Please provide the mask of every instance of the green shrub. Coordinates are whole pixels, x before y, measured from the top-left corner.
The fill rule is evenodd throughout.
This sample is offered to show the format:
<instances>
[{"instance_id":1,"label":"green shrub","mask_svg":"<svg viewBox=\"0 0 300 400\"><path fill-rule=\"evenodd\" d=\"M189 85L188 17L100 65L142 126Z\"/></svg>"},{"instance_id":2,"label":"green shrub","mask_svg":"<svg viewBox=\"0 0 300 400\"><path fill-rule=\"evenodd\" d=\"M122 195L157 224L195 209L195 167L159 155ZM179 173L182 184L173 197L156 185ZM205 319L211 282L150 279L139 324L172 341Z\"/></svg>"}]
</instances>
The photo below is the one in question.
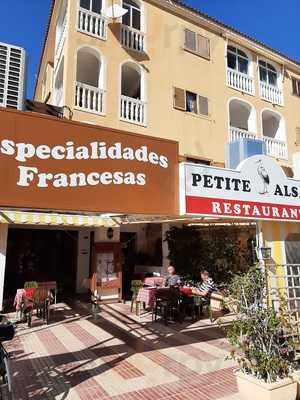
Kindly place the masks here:
<instances>
[{"instance_id":1,"label":"green shrub","mask_svg":"<svg viewBox=\"0 0 300 400\"><path fill-rule=\"evenodd\" d=\"M232 352L230 357L237 361L241 370L245 373L253 376L268 383L277 381L278 379L288 377L293 368L295 356L295 350L291 339L293 329L287 317L286 306L283 299L280 300L280 309L276 311L268 304L264 274L259 267L252 267L245 275L234 277L228 288L230 296L235 300L238 311L238 315L226 332L229 342L238 349Z\"/></svg>"}]
</instances>

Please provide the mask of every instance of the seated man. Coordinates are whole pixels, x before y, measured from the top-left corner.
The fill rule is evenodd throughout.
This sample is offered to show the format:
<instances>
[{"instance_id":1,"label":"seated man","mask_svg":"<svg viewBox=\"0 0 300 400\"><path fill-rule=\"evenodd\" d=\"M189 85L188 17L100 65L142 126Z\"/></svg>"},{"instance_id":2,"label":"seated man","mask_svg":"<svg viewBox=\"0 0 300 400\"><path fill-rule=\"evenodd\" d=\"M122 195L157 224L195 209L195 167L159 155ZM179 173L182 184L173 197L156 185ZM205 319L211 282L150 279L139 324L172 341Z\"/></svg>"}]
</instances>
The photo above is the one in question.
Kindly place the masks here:
<instances>
[{"instance_id":1,"label":"seated man","mask_svg":"<svg viewBox=\"0 0 300 400\"><path fill-rule=\"evenodd\" d=\"M165 286L168 287L180 286L181 284L181 278L177 275L174 267L173 266L169 266L167 270L168 272L168 274L165 280Z\"/></svg>"},{"instance_id":2,"label":"seated man","mask_svg":"<svg viewBox=\"0 0 300 400\"><path fill-rule=\"evenodd\" d=\"M211 293L217 290L217 288L214 282L210 276L209 277L209 272L206 270L202 270L201 273L201 278L202 282L193 292L198 295L201 296L204 303L208 303L210 298Z\"/></svg>"}]
</instances>

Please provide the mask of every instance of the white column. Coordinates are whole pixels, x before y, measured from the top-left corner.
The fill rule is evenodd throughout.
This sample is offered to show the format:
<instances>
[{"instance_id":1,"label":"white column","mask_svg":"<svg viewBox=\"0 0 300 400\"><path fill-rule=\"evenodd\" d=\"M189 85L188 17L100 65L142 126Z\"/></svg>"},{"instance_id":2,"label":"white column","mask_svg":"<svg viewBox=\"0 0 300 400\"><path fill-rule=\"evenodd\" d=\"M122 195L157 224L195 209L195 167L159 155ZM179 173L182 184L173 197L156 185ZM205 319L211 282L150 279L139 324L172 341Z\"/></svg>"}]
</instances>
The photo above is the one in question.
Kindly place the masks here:
<instances>
[{"instance_id":1,"label":"white column","mask_svg":"<svg viewBox=\"0 0 300 400\"><path fill-rule=\"evenodd\" d=\"M77 266L76 289L76 293L83 293L87 291L87 288L83 284L85 279L89 279L90 256L90 230L83 229L78 231L78 239L77 262Z\"/></svg>"},{"instance_id":2,"label":"white column","mask_svg":"<svg viewBox=\"0 0 300 400\"><path fill-rule=\"evenodd\" d=\"M170 224L168 223L163 223L162 226L162 251L163 261L162 259L163 265L162 273L163 275L167 274L167 268L169 267L170 263L170 261L168 257L169 253L169 249L168 244L165 240L166 236L165 236L167 231L170 229Z\"/></svg>"},{"instance_id":3,"label":"white column","mask_svg":"<svg viewBox=\"0 0 300 400\"><path fill-rule=\"evenodd\" d=\"M0 311L2 311L3 307L4 286L5 273L6 261L7 239L8 233L8 224L0 224Z\"/></svg>"}]
</instances>

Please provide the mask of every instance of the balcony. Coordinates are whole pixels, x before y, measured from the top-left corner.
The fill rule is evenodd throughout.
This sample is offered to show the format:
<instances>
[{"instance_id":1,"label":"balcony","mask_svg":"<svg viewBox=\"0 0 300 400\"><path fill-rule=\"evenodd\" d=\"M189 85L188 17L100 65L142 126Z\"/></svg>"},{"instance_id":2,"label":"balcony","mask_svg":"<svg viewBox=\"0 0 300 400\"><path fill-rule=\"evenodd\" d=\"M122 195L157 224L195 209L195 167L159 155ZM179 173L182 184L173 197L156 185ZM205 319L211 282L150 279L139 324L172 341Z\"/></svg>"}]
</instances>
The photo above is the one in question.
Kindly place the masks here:
<instances>
[{"instance_id":1,"label":"balcony","mask_svg":"<svg viewBox=\"0 0 300 400\"><path fill-rule=\"evenodd\" d=\"M283 93L281 89L276 86L271 85L267 83L260 81L260 94L261 98L265 100L274 104L282 106L283 104Z\"/></svg>"},{"instance_id":2,"label":"balcony","mask_svg":"<svg viewBox=\"0 0 300 400\"><path fill-rule=\"evenodd\" d=\"M104 101L105 91L101 89L83 83L77 82L76 83L75 107L84 111L101 114L105 113L104 112Z\"/></svg>"},{"instance_id":3,"label":"balcony","mask_svg":"<svg viewBox=\"0 0 300 400\"><path fill-rule=\"evenodd\" d=\"M140 125L146 125L146 103L140 100L132 98L122 95L121 98L121 103L120 118L121 120L129 122Z\"/></svg>"},{"instance_id":4,"label":"balcony","mask_svg":"<svg viewBox=\"0 0 300 400\"><path fill-rule=\"evenodd\" d=\"M234 127L230 127L230 136L229 138L230 142L241 139L256 139L256 134L250 132L246 130L241 129Z\"/></svg>"},{"instance_id":5,"label":"balcony","mask_svg":"<svg viewBox=\"0 0 300 400\"><path fill-rule=\"evenodd\" d=\"M242 73L230 68L227 68L227 85L232 88L236 89L240 91L248 94L253 95L255 94L254 85L254 80L251 76Z\"/></svg>"},{"instance_id":6,"label":"balcony","mask_svg":"<svg viewBox=\"0 0 300 400\"><path fill-rule=\"evenodd\" d=\"M266 155L276 158L281 159L283 159L288 160L288 156L287 145L285 141L282 141L268 137L264 136L263 141L265 142L266 148Z\"/></svg>"},{"instance_id":7,"label":"balcony","mask_svg":"<svg viewBox=\"0 0 300 400\"><path fill-rule=\"evenodd\" d=\"M144 33L140 31L126 25L121 25L121 42L122 46L134 51L141 52L145 52L145 37Z\"/></svg>"},{"instance_id":8,"label":"balcony","mask_svg":"<svg viewBox=\"0 0 300 400\"><path fill-rule=\"evenodd\" d=\"M87 10L83 8L79 7L78 9L77 30L81 32L98 38L106 41L107 35L107 25L106 20L102 15Z\"/></svg>"}]
</instances>

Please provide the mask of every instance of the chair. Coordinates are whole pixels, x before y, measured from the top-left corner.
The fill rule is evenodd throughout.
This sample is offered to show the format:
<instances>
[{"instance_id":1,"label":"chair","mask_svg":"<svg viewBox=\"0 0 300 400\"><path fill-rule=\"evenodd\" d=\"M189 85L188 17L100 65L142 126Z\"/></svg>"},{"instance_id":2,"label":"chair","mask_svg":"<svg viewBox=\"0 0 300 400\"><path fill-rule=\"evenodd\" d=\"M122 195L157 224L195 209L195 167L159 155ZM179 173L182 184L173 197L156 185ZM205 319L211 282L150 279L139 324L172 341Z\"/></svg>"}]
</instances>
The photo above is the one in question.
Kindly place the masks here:
<instances>
[{"instance_id":1,"label":"chair","mask_svg":"<svg viewBox=\"0 0 300 400\"><path fill-rule=\"evenodd\" d=\"M198 319L200 319L202 311L203 305L202 297L194 295L193 297L192 295L192 305L191 316L193 321L195 321Z\"/></svg>"},{"instance_id":2,"label":"chair","mask_svg":"<svg viewBox=\"0 0 300 400\"><path fill-rule=\"evenodd\" d=\"M36 288L33 294L32 303L31 307L28 309L27 316L27 321L28 327L31 327L32 321L32 317L34 309L36 309L36 311L37 317L43 319L46 323L47 324L49 323L50 309L49 307L51 299L51 294L50 294L48 289L42 288Z\"/></svg>"},{"instance_id":3,"label":"chair","mask_svg":"<svg viewBox=\"0 0 300 400\"><path fill-rule=\"evenodd\" d=\"M210 320L211 324L213 321L214 323L213 312L216 311L220 312L224 307L224 298L223 294L213 292L209 297L206 302L203 302L202 304L202 308L206 307Z\"/></svg>"},{"instance_id":4,"label":"chair","mask_svg":"<svg viewBox=\"0 0 300 400\"><path fill-rule=\"evenodd\" d=\"M136 313L138 316L139 310L139 304L136 300L138 295L139 290L143 287L143 282L140 280L133 280L131 283L131 289L130 289L132 293L131 304L131 312L133 312L134 302L136 306Z\"/></svg>"},{"instance_id":5,"label":"chair","mask_svg":"<svg viewBox=\"0 0 300 400\"><path fill-rule=\"evenodd\" d=\"M165 325L168 325L168 322L172 317L174 321L176 315L180 318L180 292L178 288L171 288L165 289L158 289L156 293L156 299L154 308L152 314L152 321L157 321L157 315L160 314L163 318Z\"/></svg>"},{"instance_id":6,"label":"chair","mask_svg":"<svg viewBox=\"0 0 300 400\"><path fill-rule=\"evenodd\" d=\"M36 281L28 281L24 283L24 289L38 288L38 282Z\"/></svg>"}]
</instances>

